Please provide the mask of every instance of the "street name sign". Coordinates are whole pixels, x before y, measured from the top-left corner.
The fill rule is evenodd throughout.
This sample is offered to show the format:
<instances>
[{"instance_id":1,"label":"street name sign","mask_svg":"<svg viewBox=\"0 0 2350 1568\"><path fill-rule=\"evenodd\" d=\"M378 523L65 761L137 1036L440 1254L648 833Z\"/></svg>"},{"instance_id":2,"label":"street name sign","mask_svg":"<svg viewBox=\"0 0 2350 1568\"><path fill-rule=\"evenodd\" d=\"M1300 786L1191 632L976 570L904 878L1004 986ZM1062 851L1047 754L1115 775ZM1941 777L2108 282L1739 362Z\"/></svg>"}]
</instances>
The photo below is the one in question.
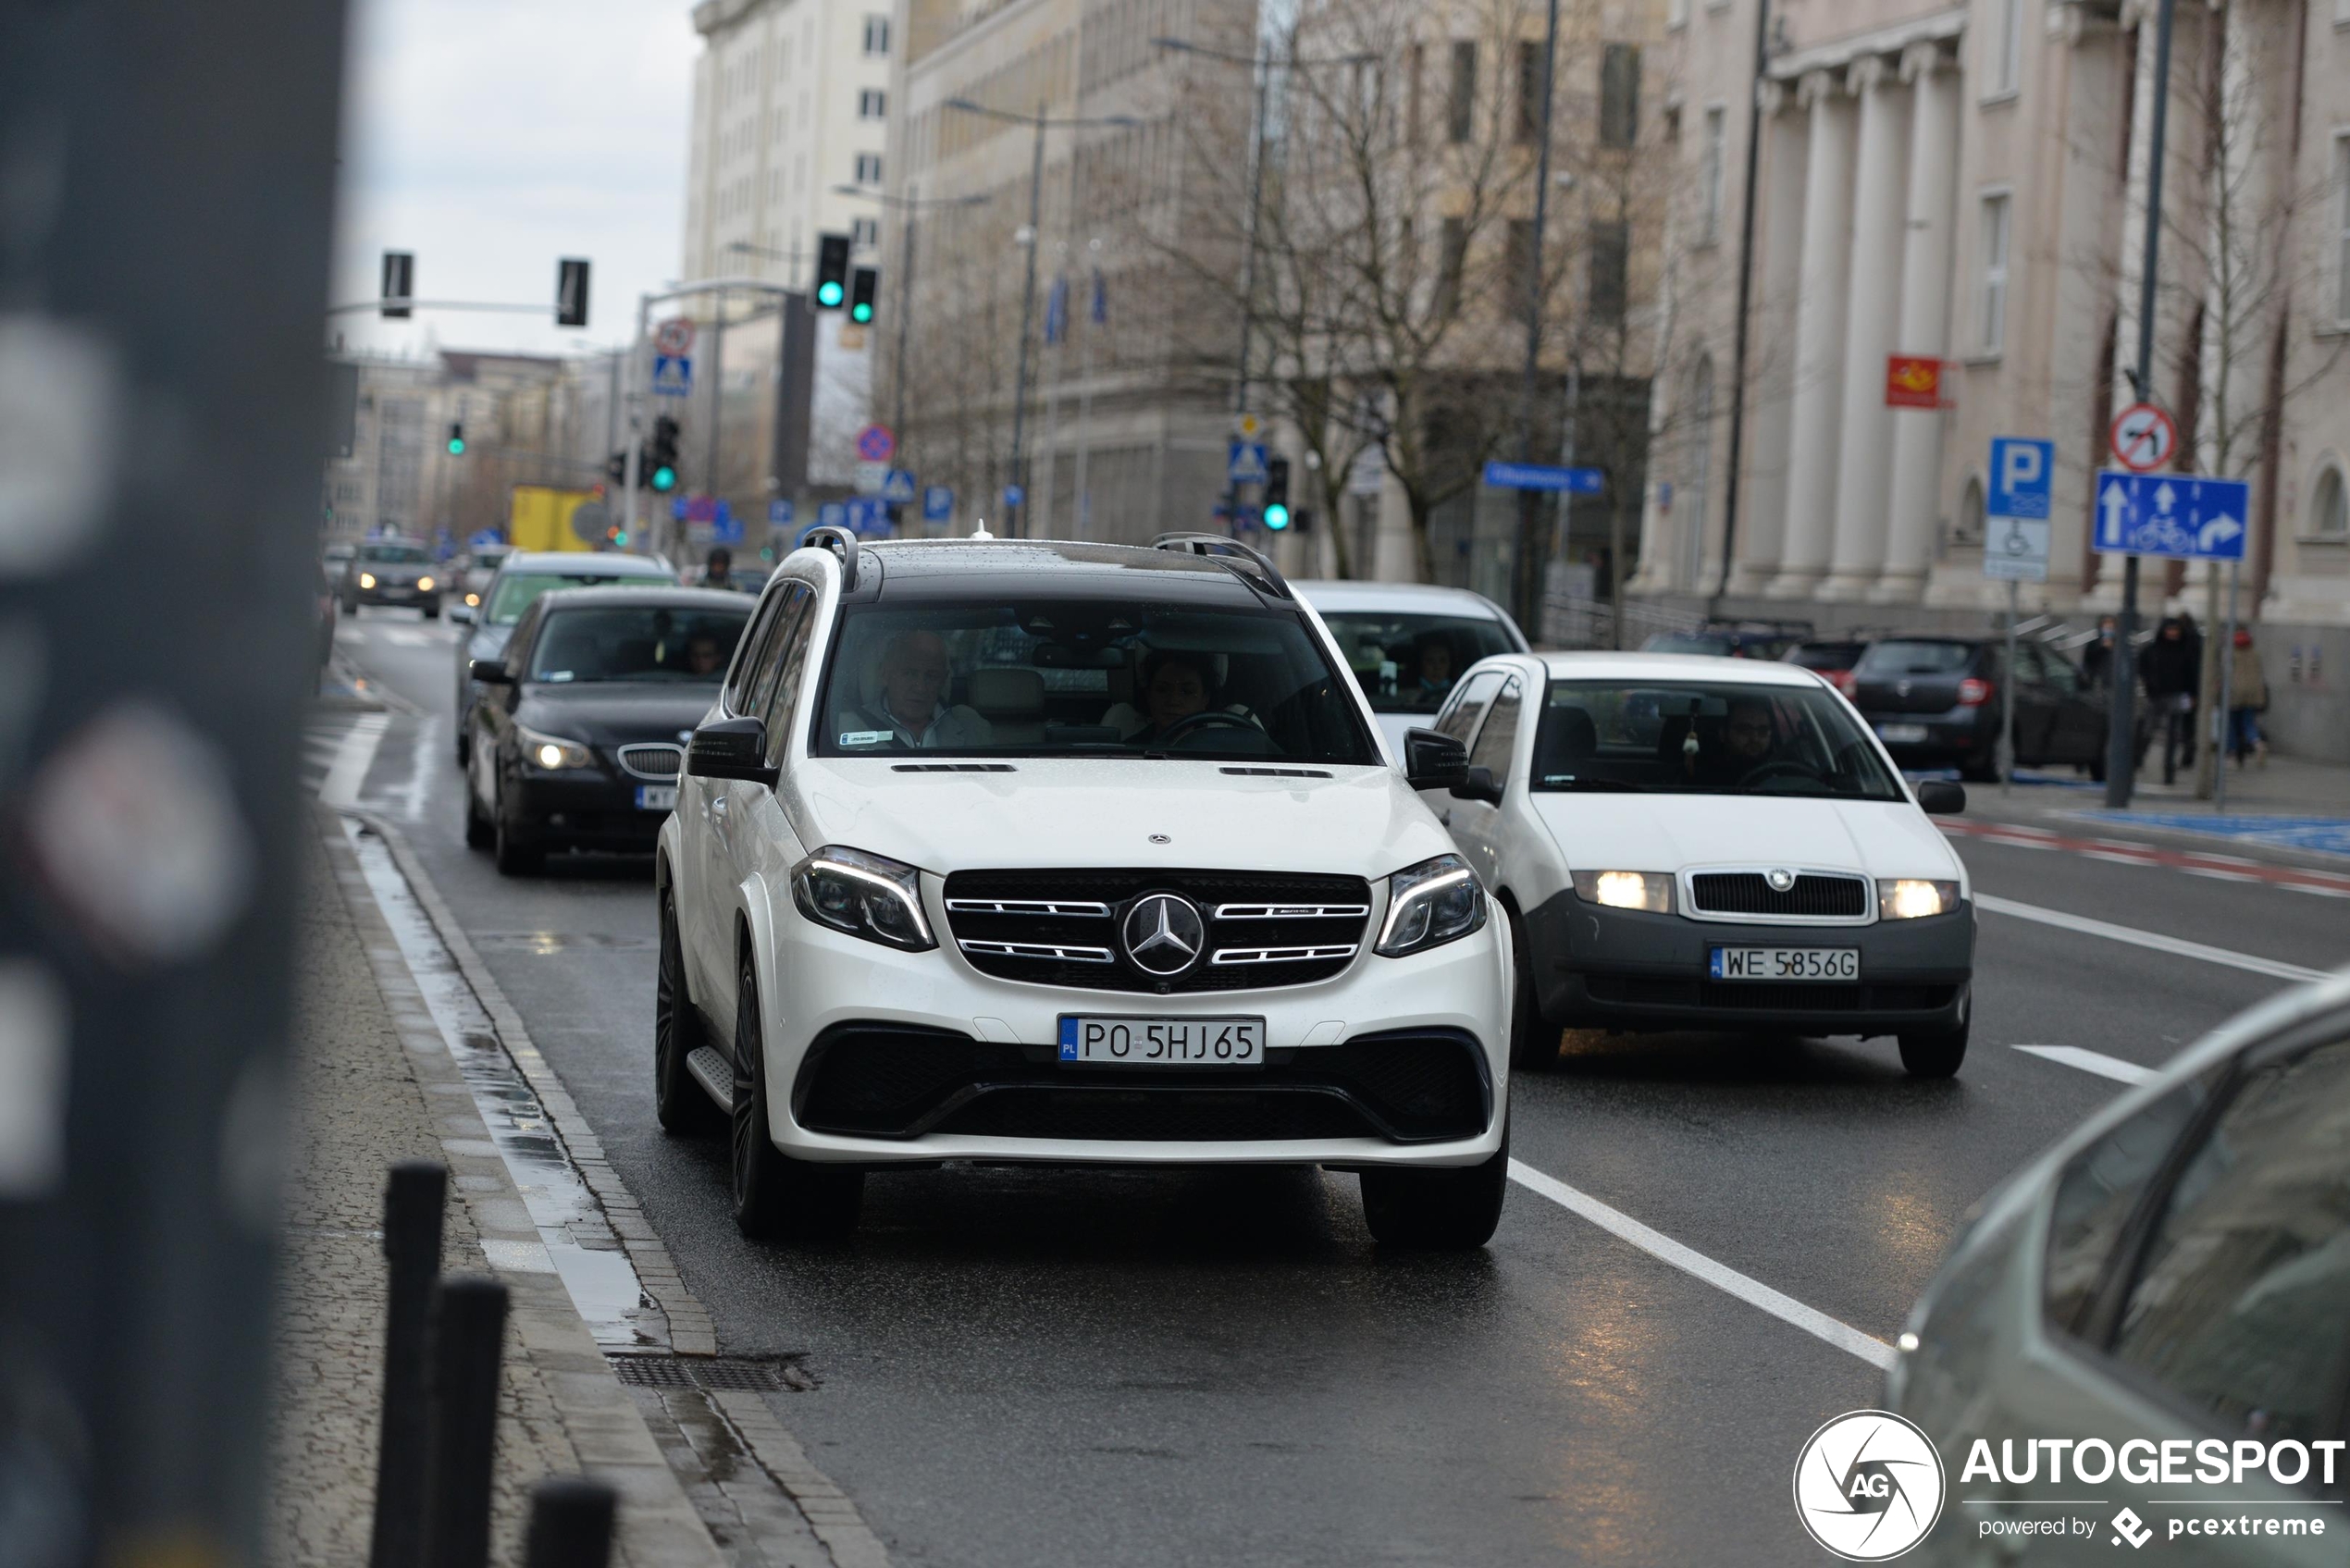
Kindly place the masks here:
<instances>
[{"instance_id":1,"label":"street name sign","mask_svg":"<svg viewBox=\"0 0 2350 1568\"><path fill-rule=\"evenodd\" d=\"M2109 447L2116 463L2134 473L2145 474L2167 463L2177 446L2177 427L2168 414L2152 404L2139 401L2118 414L2109 430Z\"/></svg>"},{"instance_id":2,"label":"street name sign","mask_svg":"<svg viewBox=\"0 0 2350 1568\"><path fill-rule=\"evenodd\" d=\"M2054 442L2047 440L1996 437L1991 444L1991 483L1986 500L1983 572L1986 579L2045 582L2048 574Z\"/></svg>"},{"instance_id":3,"label":"street name sign","mask_svg":"<svg viewBox=\"0 0 2350 1568\"><path fill-rule=\"evenodd\" d=\"M1488 488L1595 495L1604 490L1604 473L1598 468L1559 466L1488 461L1483 471L1483 482Z\"/></svg>"},{"instance_id":4,"label":"street name sign","mask_svg":"<svg viewBox=\"0 0 2350 1568\"><path fill-rule=\"evenodd\" d=\"M2107 469L2096 474L2096 521L2092 548L2099 553L2147 555L2186 560L2243 561L2248 534L2249 486L2245 482L2173 474L2139 474Z\"/></svg>"},{"instance_id":5,"label":"street name sign","mask_svg":"<svg viewBox=\"0 0 2350 1568\"><path fill-rule=\"evenodd\" d=\"M687 356L657 354L654 360L652 392L657 396L683 398L690 396L692 391L692 360Z\"/></svg>"},{"instance_id":6,"label":"street name sign","mask_svg":"<svg viewBox=\"0 0 2350 1568\"><path fill-rule=\"evenodd\" d=\"M954 503L954 490L948 486L932 486L925 488L922 495L922 517L925 522L943 522L951 519Z\"/></svg>"}]
</instances>

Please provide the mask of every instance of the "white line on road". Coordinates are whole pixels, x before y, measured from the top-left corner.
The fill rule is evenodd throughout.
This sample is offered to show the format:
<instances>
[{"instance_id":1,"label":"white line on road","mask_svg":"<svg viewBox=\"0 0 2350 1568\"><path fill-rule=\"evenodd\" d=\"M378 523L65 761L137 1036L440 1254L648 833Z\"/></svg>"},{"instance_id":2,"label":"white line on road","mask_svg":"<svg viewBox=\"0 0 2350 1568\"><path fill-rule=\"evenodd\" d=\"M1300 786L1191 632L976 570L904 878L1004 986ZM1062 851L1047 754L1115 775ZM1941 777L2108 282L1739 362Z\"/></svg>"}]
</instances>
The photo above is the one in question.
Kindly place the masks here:
<instances>
[{"instance_id":1,"label":"white line on road","mask_svg":"<svg viewBox=\"0 0 2350 1568\"><path fill-rule=\"evenodd\" d=\"M1982 909L2165 953L2286 980L2306 981L2323 978L2326 971L2197 943L1978 893L1974 899Z\"/></svg>"},{"instance_id":2,"label":"white line on road","mask_svg":"<svg viewBox=\"0 0 2350 1568\"><path fill-rule=\"evenodd\" d=\"M1877 1367L1889 1369L1897 1356L1893 1347L1689 1248L1599 1200L1513 1158L1508 1168L1513 1180L1673 1266Z\"/></svg>"},{"instance_id":3,"label":"white line on road","mask_svg":"<svg viewBox=\"0 0 2350 1568\"><path fill-rule=\"evenodd\" d=\"M2087 1049L2070 1045L2016 1044L2013 1049L2127 1084L2140 1083L2155 1076L2155 1069Z\"/></svg>"},{"instance_id":4,"label":"white line on road","mask_svg":"<svg viewBox=\"0 0 2350 1568\"><path fill-rule=\"evenodd\" d=\"M354 805L378 746L390 721L388 712L370 712L360 715L342 736L336 748L335 759L319 789L319 799L330 808Z\"/></svg>"}]
</instances>

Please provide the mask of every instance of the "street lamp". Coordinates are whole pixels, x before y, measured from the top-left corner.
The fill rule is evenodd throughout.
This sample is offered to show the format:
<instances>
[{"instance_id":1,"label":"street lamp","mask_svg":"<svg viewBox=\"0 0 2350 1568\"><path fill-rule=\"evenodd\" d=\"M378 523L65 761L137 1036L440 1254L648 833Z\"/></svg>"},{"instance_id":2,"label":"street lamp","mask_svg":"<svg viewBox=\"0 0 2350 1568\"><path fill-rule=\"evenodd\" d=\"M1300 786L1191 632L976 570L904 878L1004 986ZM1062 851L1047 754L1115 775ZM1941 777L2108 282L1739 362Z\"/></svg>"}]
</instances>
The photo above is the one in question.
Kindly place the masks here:
<instances>
[{"instance_id":1,"label":"street lamp","mask_svg":"<svg viewBox=\"0 0 2350 1568\"><path fill-rule=\"evenodd\" d=\"M1027 501L1022 465L1027 379L1036 285L1036 259L1041 229L1041 182L1045 132L1050 129L1131 128L1141 122L1130 116L1050 117L1041 101L1034 116L1014 114L959 98L946 101L945 107L1013 124L1033 126L1034 133L1029 209L1023 305L1016 376L1014 414L1007 487L1020 485L1020 499L1017 507L1006 500L1007 537L1020 537L1025 518Z\"/></svg>"},{"instance_id":2,"label":"street lamp","mask_svg":"<svg viewBox=\"0 0 2350 1568\"><path fill-rule=\"evenodd\" d=\"M906 352L910 334L910 286L914 262L914 214L924 209L966 207L988 204L993 198L987 193L924 200L919 196L919 185L909 185L909 194L900 197L850 184L837 184L831 189L836 194L873 202L905 214L901 253L893 414L890 428L901 442L905 437L906 401Z\"/></svg>"}]
</instances>

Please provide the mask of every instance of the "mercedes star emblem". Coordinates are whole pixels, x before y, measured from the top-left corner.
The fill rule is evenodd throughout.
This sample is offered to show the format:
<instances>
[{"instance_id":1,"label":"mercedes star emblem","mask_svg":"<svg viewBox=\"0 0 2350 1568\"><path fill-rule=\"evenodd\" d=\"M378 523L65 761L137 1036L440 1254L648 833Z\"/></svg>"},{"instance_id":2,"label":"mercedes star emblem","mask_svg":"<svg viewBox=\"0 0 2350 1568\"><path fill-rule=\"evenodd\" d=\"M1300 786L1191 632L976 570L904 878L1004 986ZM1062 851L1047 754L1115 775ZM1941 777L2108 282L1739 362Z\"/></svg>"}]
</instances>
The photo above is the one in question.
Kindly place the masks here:
<instances>
[{"instance_id":1,"label":"mercedes star emblem","mask_svg":"<svg viewBox=\"0 0 2350 1568\"><path fill-rule=\"evenodd\" d=\"M1153 833L1148 836L1148 840L1151 844L1163 846L1171 843L1169 835L1163 833Z\"/></svg>"},{"instance_id":2,"label":"mercedes star emblem","mask_svg":"<svg viewBox=\"0 0 2350 1568\"><path fill-rule=\"evenodd\" d=\"M1783 869L1772 869L1765 873L1765 879L1772 891L1787 894L1791 888L1796 879L1793 871Z\"/></svg>"},{"instance_id":3,"label":"mercedes star emblem","mask_svg":"<svg viewBox=\"0 0 2350 1568\"><path fill-rule=\"evenodd\" d=\"M1122 924L1121 933L1127 955L1136 967L1156 977L1171 977L1190 968L1197 960L1205 941L1205 926L1200 913L1190 902L1177 895L1163 893L1147 895L1132 905Z\"/></svg>"}]
</instances>

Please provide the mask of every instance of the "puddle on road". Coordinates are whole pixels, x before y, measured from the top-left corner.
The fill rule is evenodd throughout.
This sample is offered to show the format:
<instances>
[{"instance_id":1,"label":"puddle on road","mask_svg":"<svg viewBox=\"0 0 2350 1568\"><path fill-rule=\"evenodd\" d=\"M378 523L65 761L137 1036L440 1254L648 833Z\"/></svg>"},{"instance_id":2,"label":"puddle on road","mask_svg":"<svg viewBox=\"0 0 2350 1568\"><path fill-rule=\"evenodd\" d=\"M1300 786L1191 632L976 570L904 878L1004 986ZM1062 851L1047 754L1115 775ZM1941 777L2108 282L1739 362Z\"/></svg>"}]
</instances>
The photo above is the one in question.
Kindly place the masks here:
<instances>
[{"instance_id":1,"label":"puddle on road","mask_svg":"<svg viewBox=\"0 0 2350 1568\"><path fill-rule=\"evenodd\" d=\"M541 1238L546 1264L516 1247L507 1267L558 1274L599 1346L605 1350L669 1350L666 1318L647 1296L615 1232L570 1160L534 1092L502 1046L485 1010L410 889L387 845L370 829L346 819L344 827L370 888L427 1006Z\"/></svg>"}]
</instances>

